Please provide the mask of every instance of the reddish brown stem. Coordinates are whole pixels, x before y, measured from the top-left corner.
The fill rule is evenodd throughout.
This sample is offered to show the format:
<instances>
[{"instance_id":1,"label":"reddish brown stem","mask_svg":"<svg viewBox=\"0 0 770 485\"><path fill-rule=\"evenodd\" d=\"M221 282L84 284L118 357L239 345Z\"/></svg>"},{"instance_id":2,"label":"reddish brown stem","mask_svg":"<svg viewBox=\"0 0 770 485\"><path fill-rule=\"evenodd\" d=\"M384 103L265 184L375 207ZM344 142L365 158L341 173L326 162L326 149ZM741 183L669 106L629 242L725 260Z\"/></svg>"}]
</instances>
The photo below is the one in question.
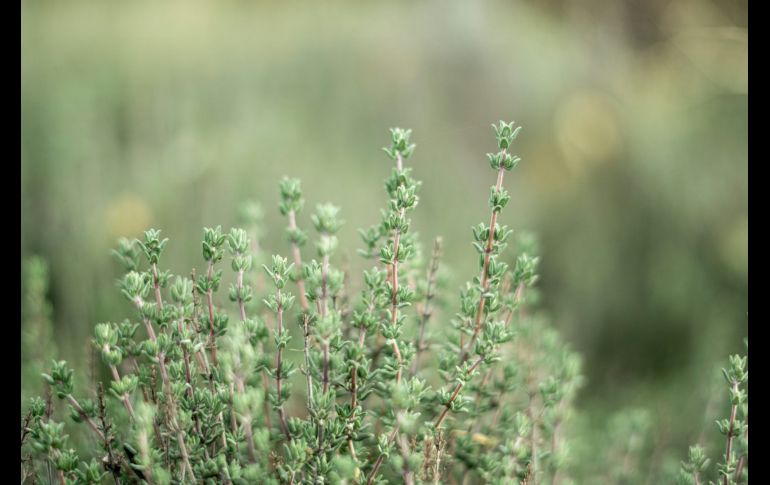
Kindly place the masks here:
<instances>
[{"instance_id":1,"label":"reddish brown stem","mask_svg":"<svg viewBox=\"0 0 770 485\"><path fill-rule=\"evenodd\" d=\"M132 405L127 394L121 395L121 399L132 421L135 417L134 409ZM109 365L113 378L116 382L120 382L121 380L118 370L115 365Z\"/></svg>"},{"instance_id":2,"label":"reddish brown stem","mask_svg":"<svg viewBox=\"0 0 770 485\"><path fill-rule=\"evenodd\" d=\"M745 462L745 456L741 456L736 467L736 470L734 478L736 482L739 482L741 477Z\"/></svg>"},{"instance_id":3,"label":"reddish brown stem","mask_svg":"<svg viewBox=\"0 0 770 485\"><path fill-rule=\"evenodd\" d=\"M746 459L746 455L744 453L740 458L736 467L735 478L736 482L740 481L741 476L745 463ZM746 427L744 437L748 442L748 427ZM746 424L748 424L748 419L746 415Z\"/></svg>"},{"instance_id":4,"label":"reddish brown stem","mask_svg":"<svg viewBox=\"0 0 770 485\"><path fill-rule=\"evenodd\" d=\"M85 412L77 400L69 393L66 397L68 401L72 406L78 414L92 429L101 441L105 441L105 436L95 423Z\"/></svg>"},{"instance_id":5,"label":"reddish brown stem","mask_svg":"<svg viewBox=\"0 0 770 485\"><path fill-rule=\"evenodd\" d=\"M156 356L161 373L164 391L169 400L169 415L171 426L176 433L177 440L183 462L193 481L195 480L195 476L189 461L187 450L185 443L183 430L179 426L176 420L176 406L170 381L165 364L165 354L159 351ZM157 341L154 331L151 324L148 319L143 317L143 322L153 343ZM142 302L139 297L135 302L140 311L142 307ZM157 303L160 310L162 310L162 301L158 299Z\"/></svg>"},{"instance_id":6,"label":"reddish brown stem","mask_svg":"<svg viewBox=\"0 0 770 485\"><path fill-rule=\"evenodd\" d=\"M354 366L351 371L351 406L354 410L357 405L357 368Z\"/></svg>"},{"instance_id":7,"label":"reddish brown stem","mask_svg":"<svg viewBox=\"0 0 770 485\"><path fill-rule=\"evenodd\" d=\"M238 298L238 302L240 317L242 321L246 321L246 315L245 304L243 300L241 299L239 294ZM244 274L243 270L238 271L236 284L239 291L243 288L243 278Z\"/></svg>"},{"instance_id":8,"label":"reddish brown stem","mask_svg":"<svg viewBox=\"0 0 770 485\"><path fill-rule=\"evenodd\" d=\"M152 269L154 288L155 297L158 310L162 310L163 308L162 299L160 289L158 273L157 267L155 263L152 264Z\"/></svg>"},{"instance_id":9,"label":"reddish brown stem","mask_svg":"<svg viewBox=\"0 0 770 485\"><path fill-rule=\"evenodd\" d=\"M398 301L397 297L398 291L398 275L399 265L398 258L401 233L400 228L396 228L394 236L393 251L393 261L390 273L392 290L391 299L391 325L395 327L398 320ZM401 379L403 361L397 339L393 339L391 345L396 358L398 367L396 377L396 384L400 383ZM400 153L397 151L397 171L403 171L403 159ZM401 208L399 212L401 220L405 214L405 209Z\"/></svg>"},{"instance_id":10,"label":"reddish brown stem","mask_svg":"<svg viewBox=\"0 0 770 485\"><path fill-rule=\"evenodd\" d=\"M200 301L198 297L197 288L195 283L196 275L194 267L191 272L193 307L192 323L196 333L200 333L201 329L198 318L198 310ZM196 353L196 358L200 366L207 378L210 390L214 392L214 386L212 380L212 374L206 353L199 350ZM225 435L223 414L221 411L217 416L217 420L222 428L221 439L222 449L226 449L227 445L226 434ZM266 414L266 420L269 420L269 414ZM230 483L226 476L226 483Z\"/></svg>"},{"instance_id":11,"label":"reddish brown stem","mask_svg":"<svg viewBox=\"0 0 770 485\"><path fill-rule=\"evenodd\" d=\"M406 439L403 434L399 436L399 449L403 459L402 474L405 485L414 485L414 473L409 467L408 460L409 454L409 450L408 443Z\"/></svg>"},{"instance_id":12,"label":"reddish brown stem","mask_svg":"<svg viewBox=\"0 0 770 485\"><path fill-rule=\"evenodd\" d=\"M737 404L732 404L731 411L729 423L729 427L727 435L727 439L725 459L729 463L731 459L732 453L732 448L734 436L735 436L734 427L737 414ZM733 381L732 386L733 392L737 392L739 384L737 381ZM729 478L726 474L723 478L723 485L729 485Z\"/></svg>"},{"instance_id":13,"label":"reddish brown stem","mask_svg":"<svg viewBox=\"0 0 770 485\"><path fill-rule=\"evenodd\" d=\"M185 441L184 433L177 421L176 416L176 404L173 398L173 392L167 370L165 364L165 355L162 353L158 353L158 360L165 392L169 400L169 412L170 423L172 428L175 432L184 467L190 475L193 482L195 482L195 476L191 465L189 461L189 457Z\"/></svg>"},{"instance_id":14,"label":"reddish brown stem","mask_svg":"<svg viewBox=\"0 0 770 485\"><path fill-rule=\"evenodd\" d=\"M461 346L460 363L465 361L470 351L473 347L483 326L483 317L486 299L485 296L489 288L488 269L493 247L495 230L497 225L497 220L498 212L493 210L491 216L488 240L485 248L483 265L481 275L481 282L482 290L476 315L474 332L466 348ZM501 191L505 169L501 166L498 172L496 187L496 191Z\"/></svg>"},{"instance_id":15,"label":"reddish brown stem","mask_svg":"<svg viewBox=\"0 0 770 485\"><path fill-rule=\"evenodd\" d=\"M367 485L371 485L374 481L379 470L383 462L385 455L380 454L375 462L369 477L367 481ZM398 423L394 428L391 434L388 439L388 444L391 444L397 435L398 429Z\"/></svg>"},{"instance_id":16,"label":"reddish brown stem","mask_svg":"<svg viewBox=\"0 0 770 485\"><path fill-rule=\"evenodd\" d=\"M454 391L449 400L442 411L437 420L434 427L439 428L449 411L452 403L456 400L459 394L463 388L465 384L461 382L456 386ZM484 356L480 356L477 360L471 367L468 372L467 378L470 378L471 374L477 369L484 360Z\"/></svg>"}]
</instances>

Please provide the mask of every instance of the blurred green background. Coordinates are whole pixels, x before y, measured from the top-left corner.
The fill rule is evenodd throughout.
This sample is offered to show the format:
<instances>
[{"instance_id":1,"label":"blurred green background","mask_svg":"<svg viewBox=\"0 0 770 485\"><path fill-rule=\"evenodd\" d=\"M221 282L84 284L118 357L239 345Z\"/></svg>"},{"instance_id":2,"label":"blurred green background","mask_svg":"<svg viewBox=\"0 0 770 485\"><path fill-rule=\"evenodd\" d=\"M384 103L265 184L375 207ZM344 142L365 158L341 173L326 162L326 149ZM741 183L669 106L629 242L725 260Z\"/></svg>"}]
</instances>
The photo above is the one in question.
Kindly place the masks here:
<instances>
[{"instance_id":1,"label":"blurred green background","mask_svg":"<svg viewBox=\"0 0 770 485\"><path fill-rule=\"evenodd\" d=\"M487 219L486 197L495 177L483 155L495 147L490 122L510 118L525 126L517 146L522 162L505 183L513 197L501 222L540 235L542 307L585 360L587 385L577 402L588 429L602 429L611 415L624 408L648 408L656 430L651 436L650 470L665 466L665 452L682 453L697 438L713 444L720 437L706 411L709 401L724 399L713 375L730 352L741 352L748 327L747 8L746 1L676 0L615 0L474 2L446 0L418 2L164 2L24 1L22 7L22 257L40 255L49 263L51 315L58 356L85 370L88 365L88 339L95 323L133 315L114 284L120 271L108 253L119 236L135 237L148 227L160 228L170 240L165 263L176 274L188 274L193 264L203 267L199 243L203 226L234 226L239 202L251 197L265 207L264 245L267 251L287 253L278 205L278 181L283 174L303 178L308 208L328 200L342 207L341 247L360 248L356 229L376 223L385 200L382 183L391 168L380 147L387 144L390 126L411 127L417 147L413 171L424 183L414 221L425 243L442 234L456 286L476 273L469 226ZM362 267L361 259L350 252L351 268ZM298 221L309 228L309 210ZM24 388L39 385L25 378Z\"/></svg>"}]
</instances>

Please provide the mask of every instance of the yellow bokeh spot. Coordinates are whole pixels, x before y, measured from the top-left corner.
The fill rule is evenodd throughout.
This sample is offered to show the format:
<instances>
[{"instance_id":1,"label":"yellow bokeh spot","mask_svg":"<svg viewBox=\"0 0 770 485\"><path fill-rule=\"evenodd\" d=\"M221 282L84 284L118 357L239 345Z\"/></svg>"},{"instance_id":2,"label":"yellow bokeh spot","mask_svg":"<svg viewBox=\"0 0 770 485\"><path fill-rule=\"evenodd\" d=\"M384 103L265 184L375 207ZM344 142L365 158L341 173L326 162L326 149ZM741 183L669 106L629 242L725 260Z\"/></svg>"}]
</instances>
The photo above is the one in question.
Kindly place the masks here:
<instances>
[{"instance_id":1,"label":"yellow bokeh spot","mask_svg":"<svg viewBox=\"0 0 770 485\"><path fill-rule=\"evenodd\" d=\"M105 217L106 221L105 225L108 231L111 239L116 239L122 237L137 237L141 235L143 231L150 227L152 219L151 211L143 199L133 194L122 194L111 201L107 207Z\"/></svg>"},{"instance_id":2,"label":"yellow bokeh spot","mask_svg":"<svg viewBox=\"0 0 770 485\"><path fill-rule=\"evenodd\" d=\"M607 97L601 93L593 92L579 92L570 97L557 111L555 122L555 131L557 140L569 168L575 171L580 171L590 166L610 161L620 153L623 143L617 112Z\"/></svg>"},{"instance_id":3,"label":"yellow bokeh spot","mask_svg":"<svg viewBox=\"0 0 770 485\"><path fill-rule=\"evenodd\" d=\"M480 433L474 433L472 436L472 440L477 443L483 446L489 447L493 447L498 444L498 440L493 437L488 436Z\"/></svg>"}]
</instances>

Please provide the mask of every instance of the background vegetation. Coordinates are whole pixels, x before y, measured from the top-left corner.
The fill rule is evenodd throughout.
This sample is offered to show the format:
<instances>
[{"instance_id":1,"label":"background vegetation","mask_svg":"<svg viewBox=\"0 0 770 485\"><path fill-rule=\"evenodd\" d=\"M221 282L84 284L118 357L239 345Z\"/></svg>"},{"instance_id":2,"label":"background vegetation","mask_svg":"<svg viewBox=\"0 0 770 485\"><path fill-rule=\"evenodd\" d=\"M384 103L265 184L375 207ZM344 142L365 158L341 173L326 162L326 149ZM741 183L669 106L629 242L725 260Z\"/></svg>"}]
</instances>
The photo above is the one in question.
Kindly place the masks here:
<instances>
[{"instance_id":1,"label":"background vegetation","mask_svg":"<svg viewBox=\"0 0 770 485\"><path fill-rule=\"evenodd\" d=\"M728 404L717 372L729 353L741 352L747 330L748 212L747 185L747 35L745 2L693 0L651 1L550 1L530 2L260 2L24 2L22 12L22 257L40 255L48 265L49 286L40 279L40 261L22 276L22 289L44 292L52 308L24 304L22 398L41 387L37 366L62 357L88 375L92 325L131 313L114 282L121 272L108 253L119 236L138 237L147 227L158 227L172 241L165 260L175 273L189 274L189 261L201 262L199 243L203 226L235 225L238 206L246 198L260 202L264 209L263 246L287 254L278 207L278 181L283 174L302 178L308 204L329 200L342 207L341 247L360 247L357 229L377 222L387 161L374 147L382 146L389 126L411 126L417 146L413 175L424 182L420 207L412 216L426 244L436 235L444 235L446 260L458 286L475 267L469 228L486 214L487 164L490 119L514 119L526 127L518 149L523 161L507 185L513 197L502 223L540 235L542 306L585 361L586 386L578 396L579 428L601 437L621 410L638 409L633 426L647 426L639 481L678 464L690 444L702 439L713 454L724 444L706 408L722 413ZM41 345L40 321L53 323L52 344ZM350 253L350 267L361 268L362 260ZM309 227L309 210L299 221ZM90 375L101 371L97 358Z\"/></svg>"}]
</instances>

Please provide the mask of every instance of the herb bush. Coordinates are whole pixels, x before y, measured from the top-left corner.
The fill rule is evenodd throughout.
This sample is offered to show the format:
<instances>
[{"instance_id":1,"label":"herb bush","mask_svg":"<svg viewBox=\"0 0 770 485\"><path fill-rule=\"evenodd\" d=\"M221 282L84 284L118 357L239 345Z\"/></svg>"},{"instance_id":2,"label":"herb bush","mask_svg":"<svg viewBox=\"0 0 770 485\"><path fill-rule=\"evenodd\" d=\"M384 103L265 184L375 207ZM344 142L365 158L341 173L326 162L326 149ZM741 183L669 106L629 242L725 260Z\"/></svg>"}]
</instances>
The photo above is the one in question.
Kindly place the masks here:
<instances>
[{"instance_id":1,"label":"herb bush","mask_svg":"<svg viewBox=\"0 0 770 485\"><path fill-rule=\"evenodd\" d=\"M96 324L93 345L111 379L87 391L74 388L81 383L64 361L55 361L44 376L45 396L32 398L22 419L22 482L77 483L400 483L574 483L576 458L566 426L573 412L573 401L582 381L580 359L537 311L537 246L531 235L517 235L498 220L510 199L503 180L521 159L509 152L522 127L502 121L493 127L498 151L486 155L496 178L489 195L490 219L471 229L480 272L461 287L458 300L447 295L440 237L425 252L408 218L418 205L420 184L406 165L414 151L410 130L394 128L385 154L395 165L385 183L387 203L379 223L360 232L364 247L356 251L372 265L357 279L336 263L339 255L336 233L343 222L335 205L319 204L311 218L315 230L313 258L308 258L308 235L296 222L305 205L299 180L285 178L280 185L280 212L286 217L287 255L265 258L258 243L260 208L248 204L241 213L243 227L224 232L220 227L203 229L203 268L188 275L171 275L160 263L168 241L151 228L140 241L121 240L114 254L125 271L119 288L136 309L131 319ZM745 360L731 360L730 381L733 404L731 418L719 425L728 437L725 463L719 468L724 484L747 480L747 394L739 387L745 380ZM28 347L44 330L50 310L44 301L45 266L36 260L27 268L33 282L24 306L35 322L22 343ZM708 463L702 448L694 446L678 477L685 483L699 483ZM89 434L85 445L74 444L64 429L69 417ZM630 444L624 459L606 466L622 482L634 451ZM624 441L640 426L633 416L614 427ZM223 281L228 264L229 302L225 304ZM56 400L65 403L68 417L57 411ZM24 375L40 371L28 366Z\"/></svg>"},{"instance_id":2,"label":"herb bush","mask_svg":"<svg viewBox=\"0 0 770 485\"><path fill-rule=\"evenodd\" d=\"M716 481L705 481L705 477L714 474L709 465L711 461L702 446L698 444L690 447L687 461L682 463L679 477L679 483L685 485L698 485L706 483L730 485L748 482L748 356L732 355L729 359L728 367L722 369L722 374L726 381L730 404L729 417L715 421L719 431L726 439L725 451L716 467ZM748 350L748 340L745 344Z\"/></svg>"}]
</instances>

